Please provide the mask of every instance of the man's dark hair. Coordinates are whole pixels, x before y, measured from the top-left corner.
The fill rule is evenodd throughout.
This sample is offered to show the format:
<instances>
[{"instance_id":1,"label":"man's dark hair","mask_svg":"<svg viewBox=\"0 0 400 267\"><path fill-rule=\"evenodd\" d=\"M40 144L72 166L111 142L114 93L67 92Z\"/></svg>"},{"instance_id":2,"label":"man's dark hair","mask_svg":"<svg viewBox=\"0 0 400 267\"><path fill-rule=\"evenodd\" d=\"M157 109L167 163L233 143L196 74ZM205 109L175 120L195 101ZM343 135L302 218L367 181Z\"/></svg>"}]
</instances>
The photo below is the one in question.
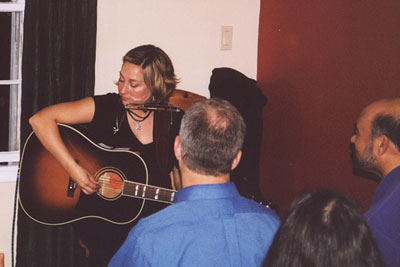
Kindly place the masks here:
<instances>
[{"instance_id":1,"label":"man's dark hair","mask_svg":"<svg viewBox=\"0 0 400 267\"><path fill-rule=\"evenodd\" d=\"M387 136L389 140L393 143L398 151L400 151L400 120L391 115L387 114L377 114L374 118L371 123L371 139L373 139L381 135L383 135Z\"/></svg>"},{"instance_id":2,"label":"man's dark hair","mask_svg":"<svg viewBox=\"0 0 400 267\"><path fill-rule=\"evenodd\" d=\"M354 267L369 266L384 266L380 254L379 249L362 214L358 208L351 200L346 197L329 190L318 190L313 192L304 194L294 202L276 235L268 253L264 266L302 266L306 267L319 266L350 266Z\"/></svg>"},{"instance_id":3,"label":"man's dark hair","mask_svg":"<svg viewBox=\"0 0 400 267\"><path fill-rule=\"evenodd\" d=\"M182 159L186 166L191 170L202 174L215 175L230 173L233 160L242 147L244 140L246 128L243 118L237 109L231 104L228 101L216 98L211 98L203 102L195 104L187 110L182 120L179 136L180 135L182 151Z\"/></svg>"}]
</instances>

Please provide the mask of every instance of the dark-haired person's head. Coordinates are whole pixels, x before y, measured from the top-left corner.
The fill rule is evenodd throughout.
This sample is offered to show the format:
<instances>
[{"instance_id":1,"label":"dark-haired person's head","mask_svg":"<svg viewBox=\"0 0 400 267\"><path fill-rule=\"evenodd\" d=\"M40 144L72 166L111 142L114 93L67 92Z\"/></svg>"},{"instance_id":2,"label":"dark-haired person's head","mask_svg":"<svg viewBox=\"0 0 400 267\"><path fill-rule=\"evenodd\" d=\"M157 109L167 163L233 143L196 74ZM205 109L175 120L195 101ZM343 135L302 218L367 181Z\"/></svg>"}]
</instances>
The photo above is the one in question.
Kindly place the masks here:
<instances>
[{"instance_id":1,"label":"dark-haired person's head","mask_svg":"<svg viewBox=\"0 0 400 267\"><path fill-rule=\"evenodd\" d=\"M212 98L200 103L194 104L185 114L182 120L179 136L180 136L182 161L190 170L198 173L215 176L223 174L228 174L232 169L232 163L239 153L239 161L241 150L244 140L246 128L243 118L237 109L231 104L228 101L216 98Z\"/></svg>"},{"instance_id":2,"label":"dark-haired person's head","mask_svg":"<svg viewBox=\"0 0 400 267\"><path fill-rule=\"evenodd\" d=\"M296 266L313 267L326 266L335 267L347 266L352 267L371 266L384 266L382 262L378 247L362 214L358 208L351 200L344 196L329 190L318 190L313 192L307 193L301 196L294 202L276 235L268 253L264 266Z\"/></svg>"}]
</instances>

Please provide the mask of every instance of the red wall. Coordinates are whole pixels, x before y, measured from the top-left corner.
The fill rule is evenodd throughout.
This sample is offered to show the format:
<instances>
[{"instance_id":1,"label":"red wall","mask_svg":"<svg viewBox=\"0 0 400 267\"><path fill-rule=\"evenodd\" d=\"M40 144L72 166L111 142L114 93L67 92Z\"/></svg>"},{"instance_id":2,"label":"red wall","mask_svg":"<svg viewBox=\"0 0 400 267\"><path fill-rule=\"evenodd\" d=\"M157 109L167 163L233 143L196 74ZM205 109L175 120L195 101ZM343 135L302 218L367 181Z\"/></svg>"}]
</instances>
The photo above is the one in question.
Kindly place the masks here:
<instances>
[{"instance_id":1,"label":"red wall","mask_svg":"<svg viewBox=\"0 0 400 267\"><path fill-rule=\"evenodd\" d=\"M308 1L288 0L283 1L269 0L261 0L260 25L259 31L258 84L269 100L263 111L264 130L261 157L260 184L264 198L278 205L281 216L285 214L294 198L301 192L320 187L330 188L351 196L365 211L368 207L377 183L352 174L349 152L349 141L355 120L363 107L374 100L385 97L399 96L400 88L400 0L362 1L329 0L325 1L312 0Z\"/></svg>"}]
</instances>

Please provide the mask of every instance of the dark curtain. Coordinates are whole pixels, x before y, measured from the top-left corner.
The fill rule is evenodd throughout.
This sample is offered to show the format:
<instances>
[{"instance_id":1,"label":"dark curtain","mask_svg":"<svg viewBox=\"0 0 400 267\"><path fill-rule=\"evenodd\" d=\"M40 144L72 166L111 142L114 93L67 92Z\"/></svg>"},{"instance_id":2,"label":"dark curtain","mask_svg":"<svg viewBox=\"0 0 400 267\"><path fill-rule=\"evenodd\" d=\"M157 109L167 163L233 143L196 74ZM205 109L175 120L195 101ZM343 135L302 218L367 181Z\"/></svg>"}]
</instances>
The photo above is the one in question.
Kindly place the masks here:
<instances>
[{"instance_id":1,"label":"dark curtain","mask_svg":"<svg viewBox=\"0 0 400 267\"><path fill-rule=\"evenodd\" d=\"M44 107L61 102L75 100L94 94L94 82L97 12L97 0L26 0L24 26L24 41L22 67L22 75L23 79L22 88L21 139L22 145L31 131L28 120L31 115ZM56 226L46 226L31 220L19 209L17 224L17 252L16 266L85 266L84 251L78 244L72 225Z\"/></svg>"}]
</instances>

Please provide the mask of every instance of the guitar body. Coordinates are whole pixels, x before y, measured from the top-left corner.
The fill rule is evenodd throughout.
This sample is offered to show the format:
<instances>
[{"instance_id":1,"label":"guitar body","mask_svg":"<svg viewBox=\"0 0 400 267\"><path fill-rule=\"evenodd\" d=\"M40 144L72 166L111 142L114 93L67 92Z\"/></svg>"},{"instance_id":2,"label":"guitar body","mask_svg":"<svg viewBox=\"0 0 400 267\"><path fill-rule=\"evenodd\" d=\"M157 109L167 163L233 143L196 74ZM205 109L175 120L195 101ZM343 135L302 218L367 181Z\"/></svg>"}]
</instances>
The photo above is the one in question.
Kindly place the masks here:
<instances>
[{"instance_id":1,"label":"guitar body","mask_svg":"<svg viewBox=\"0 0 400 267\"><path fill-rule=\"evenodd\" d=\"M56 160L42 145L34 133L29 136L24 147L19 172L19 200L21 207L30 218L40 223L51 225L60 225L87 218L99 218L117 224L126 224L131 222L139 216L143 208L145 201L136 190L136 197L128 197L123 194L127 182L134 181L145 186L148 184L148 173L146 165L142 158L136 153L127 150L107 149L97 145L79 131L67 125L59 124L60 135L70 152L78 163L92 173L100 184L101 188L97 194L87 195L82 193L62 167Z\"/></svg>"}]
</instances>

